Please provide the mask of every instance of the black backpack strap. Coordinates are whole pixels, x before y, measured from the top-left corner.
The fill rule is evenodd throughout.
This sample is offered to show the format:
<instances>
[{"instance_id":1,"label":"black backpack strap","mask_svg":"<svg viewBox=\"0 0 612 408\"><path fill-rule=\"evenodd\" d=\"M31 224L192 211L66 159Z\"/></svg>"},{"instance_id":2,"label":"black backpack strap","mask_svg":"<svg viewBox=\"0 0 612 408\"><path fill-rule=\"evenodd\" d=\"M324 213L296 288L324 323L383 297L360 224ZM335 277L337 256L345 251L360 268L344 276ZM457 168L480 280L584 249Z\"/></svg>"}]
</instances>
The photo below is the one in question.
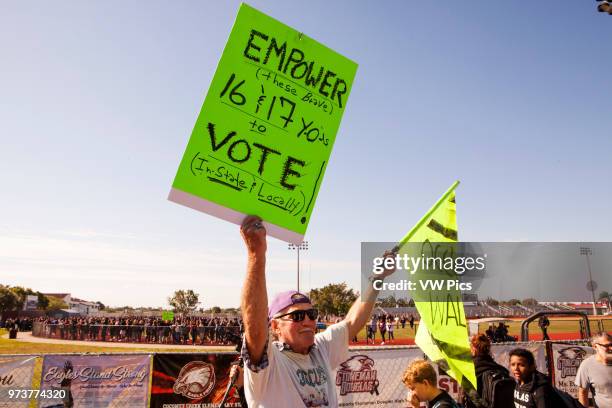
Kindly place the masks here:
<instances>
[{"instance_id":1,"label":"black backpack strap","mask_svg":"<svg viewBox=\"0 0 612 408\"><path fill-rule=\"evenodd\" d=\"M478 395L477 391L472 389L468 392L464 394L464 399L463 403L466 408L489 408L489 406L482 397Z\"/></svg>"}]
</instances>

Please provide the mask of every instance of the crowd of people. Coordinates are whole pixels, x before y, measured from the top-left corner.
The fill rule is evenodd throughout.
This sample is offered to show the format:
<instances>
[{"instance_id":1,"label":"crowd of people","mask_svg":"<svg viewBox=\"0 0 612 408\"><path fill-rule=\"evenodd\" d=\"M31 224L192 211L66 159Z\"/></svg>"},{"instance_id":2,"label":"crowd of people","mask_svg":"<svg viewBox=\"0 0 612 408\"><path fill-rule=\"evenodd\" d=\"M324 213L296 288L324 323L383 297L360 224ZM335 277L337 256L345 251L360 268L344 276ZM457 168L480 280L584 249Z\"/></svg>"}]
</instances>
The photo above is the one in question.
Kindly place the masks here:
<instances>
[{"instance_id":1,"label":"crowd of people","mask_svg":"<svg viewBox=\"0 0 612 408\"><path fill-rule=\"evenodd\" d=\"M373 315L367 323L366 326L366 344L370 344L370 340L374 345L376 338L376 332L380 333L381 341L381 345L385 345L385 342L390 343L395 339L394 332L400 328L404 329L408 323L412 330L416 332L415 319L412 314L408 316L402 315L380 314L382 315Z\"/></svg>"},{"instance_id":2,"label":"crowd of people","mask_svg":"<svg viewBox=\"0 0 612 408\"><path fill-rule=\"evenodd\" d=\"M517 341L516 337L510 336L509 333L509 326L503 322L499 322L497 326L491 323L485 332L485 334L492 343L510 342Z\"/></svg>"},{"instance_id":3,"label":"crowd of people","mask_svg":"<svg viewBox=\"0 0 612 408\"><path fill-rule=\"evenodd\" d=\"M0 319L0 327L8 330L13 329L20 331L31 331L32 329L33 319L28 317L17 317L13 319L12 318Z\"/></svg>"},{"instance_id":4,"label":"crowd of people","mask_svg":"<svg viewBox=\"0 0 612 408\"><path fill-rule=\"evenodd\" d=\"M51 318L40 318L37 322L40 329L36 334L44 337L71 340L170 344L183 344L198 345L213 344L226 345L239 343L243 328L241 318L235 318L177 317L170 321L155 317L126 316L128 317L76 317L55 319Z\"/></svg>"}]
</instances>

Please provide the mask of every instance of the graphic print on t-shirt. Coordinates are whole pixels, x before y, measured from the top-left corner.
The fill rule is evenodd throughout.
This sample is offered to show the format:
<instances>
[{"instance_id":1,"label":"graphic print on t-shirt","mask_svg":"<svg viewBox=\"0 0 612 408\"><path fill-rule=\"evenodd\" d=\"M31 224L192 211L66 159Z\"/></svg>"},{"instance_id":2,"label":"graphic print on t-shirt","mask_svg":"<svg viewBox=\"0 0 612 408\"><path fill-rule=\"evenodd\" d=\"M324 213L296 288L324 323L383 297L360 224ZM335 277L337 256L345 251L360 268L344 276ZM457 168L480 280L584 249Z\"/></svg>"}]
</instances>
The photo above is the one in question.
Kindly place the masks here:
<instances>
[{"instance_id":1,"label":"graphic print on t-shirt","mask_svg":"<svg viewBox=\"0 0 612 408\"><path fill-rule=\"evenodd\" d=\"M301 387L299 391L303 401L306 407L326 407L329 403L327 396L327 386L328 377L323 367L318 366L307 370L299 368L295 371L295 375Z\"/></svg>"}]
</instances>

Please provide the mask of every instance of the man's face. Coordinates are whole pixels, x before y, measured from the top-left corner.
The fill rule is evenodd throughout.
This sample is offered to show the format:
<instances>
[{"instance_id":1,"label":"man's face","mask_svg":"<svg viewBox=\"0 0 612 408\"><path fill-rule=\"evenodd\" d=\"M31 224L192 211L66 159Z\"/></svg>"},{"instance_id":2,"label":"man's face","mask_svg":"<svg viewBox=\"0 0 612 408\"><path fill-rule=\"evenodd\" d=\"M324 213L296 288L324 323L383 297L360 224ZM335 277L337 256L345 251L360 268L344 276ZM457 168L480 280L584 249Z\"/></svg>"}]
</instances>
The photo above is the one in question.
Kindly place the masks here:
<instances>
[{"instance_id":1,"label":"man's face","mask_svg":"<svg viewBox=\"0 0 612 408\"><path fill-rule=\"evenodd\" d=\"M305 353L314 344L314 340L316 321L311 319L306 315L302 321L298 322L294 322L291 315L273 319L272 324L272 329L278 336L280 341L287 344L295 351L299 353ZM299 310L308 310L313 308L312 304L308 303L300 303L281 310L277 315L282 315Z\"/></svg>"},{"instance_id":2,"label":"man's face","mask_svg":"<svg viewBox=\"0 0 612 408\"><path fill-rule=\"evenodd\" d=\"M529 366L527 360L523 357L513 355L510 359L510 371L517 381L521 382L525 382L529 381L529 378L533 372L535 368Z\"/></svg>"},{"instance_id":3,"label":"man's face","mask_svg":"<svg viewBox=\"0 0 612 408\"><path fill-rule=\"evenodd\" d=\"M597 337L593 342L593 346L597 355L599 359L607 364L612 365L612 343L604 337Z\"/></svg>"}]
</instances>

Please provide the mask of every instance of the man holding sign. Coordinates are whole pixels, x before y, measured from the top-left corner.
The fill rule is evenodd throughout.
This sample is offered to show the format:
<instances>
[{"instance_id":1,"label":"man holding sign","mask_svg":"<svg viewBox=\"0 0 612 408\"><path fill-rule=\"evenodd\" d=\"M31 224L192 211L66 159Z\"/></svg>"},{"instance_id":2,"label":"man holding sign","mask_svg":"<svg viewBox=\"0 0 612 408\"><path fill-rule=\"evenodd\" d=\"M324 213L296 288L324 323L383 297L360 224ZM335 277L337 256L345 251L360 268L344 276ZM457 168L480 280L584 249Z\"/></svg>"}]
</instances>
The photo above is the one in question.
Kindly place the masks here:
<instances>
[{"instance_id":1,"label":"man holding sign","mask_svg":"<svg viewBox=\"0 0 612 408\"><path fill-rule=\"evenodd\" d=\"M259 217L249 216L243 221L241 233L247 248L248 257L247 272L242 294L241 305L245 328L245 334L242 353L245 363L245 391L249 407L338 407L333 371L339 364L348 358L348 342L364 326L371 314L377 293L372 286L354 303L344 320L327 328L324 332L315 335L317 312L306 295L293 291L280 293L268 305L265 270L267 245L266 230ZM394 272L394 268L385 270L375 278L382 279ZM393 256L389 251L385 256Z\"/></svg>"}]
</instances>

